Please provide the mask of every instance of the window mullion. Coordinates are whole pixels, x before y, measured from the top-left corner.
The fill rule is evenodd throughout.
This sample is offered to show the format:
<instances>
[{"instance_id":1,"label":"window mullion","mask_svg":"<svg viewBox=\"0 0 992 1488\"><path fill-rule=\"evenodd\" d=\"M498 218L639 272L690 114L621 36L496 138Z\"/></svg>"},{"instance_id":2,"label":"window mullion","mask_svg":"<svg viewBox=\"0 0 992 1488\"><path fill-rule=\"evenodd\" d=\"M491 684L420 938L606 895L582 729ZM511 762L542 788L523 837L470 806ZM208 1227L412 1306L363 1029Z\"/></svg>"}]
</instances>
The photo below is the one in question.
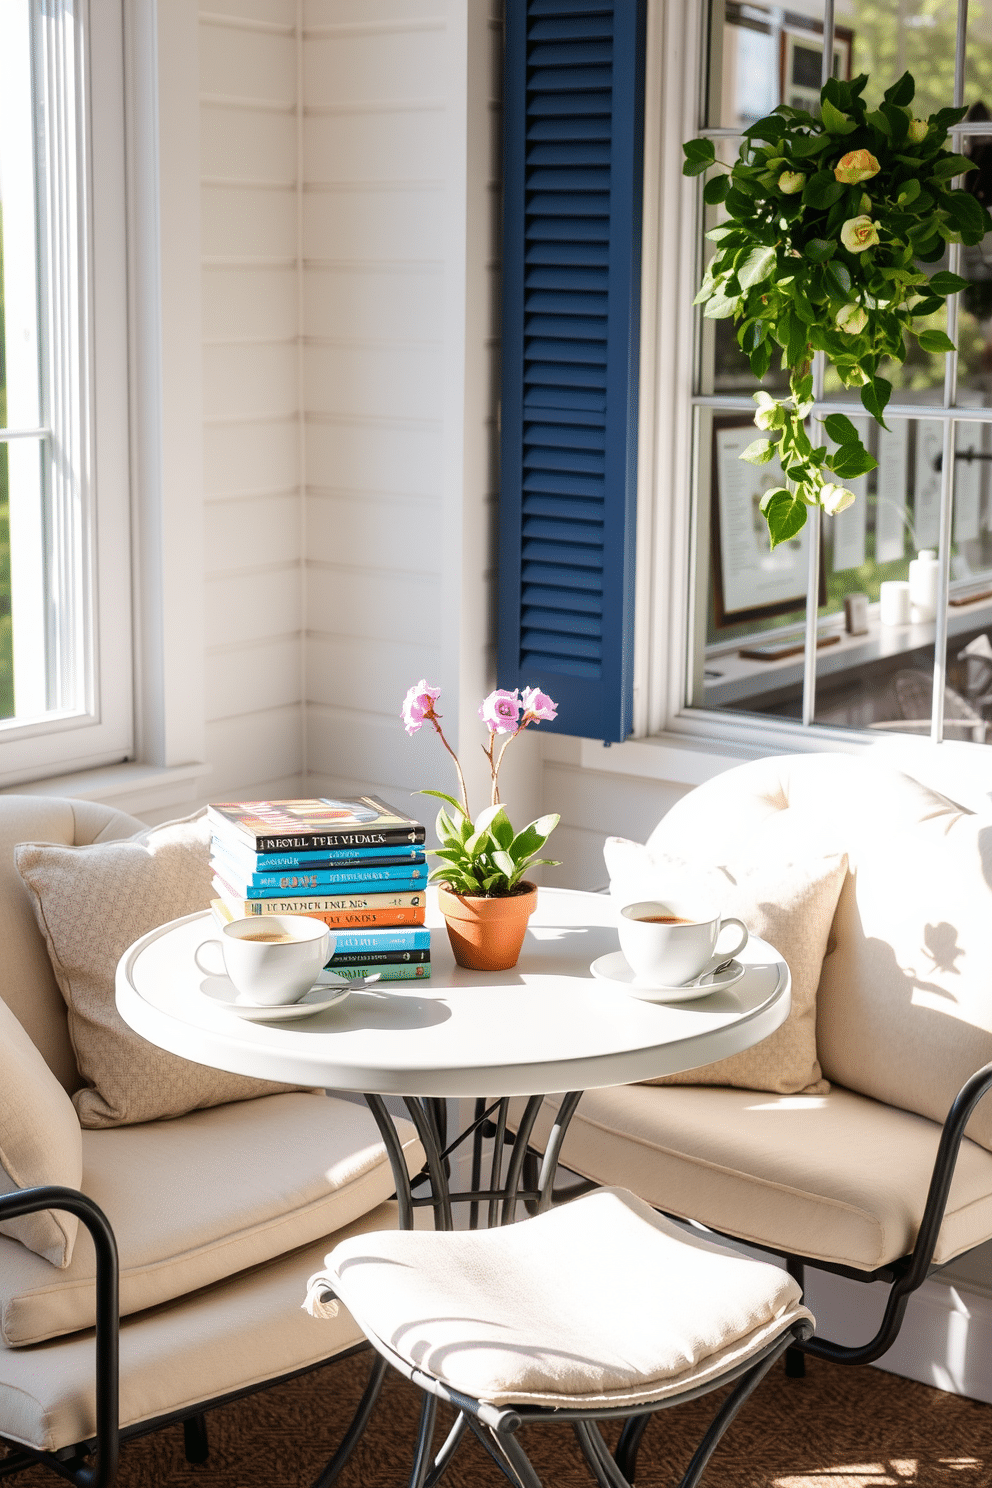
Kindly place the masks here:
<instances>
[{"instance_id":1,"label":"window mullion","mask_svg":"<svg viewBox=\"0 0 992 1488\"><path fill-rule=\"evenodd\" d=\"M821 509L817 507L809 511L810 537L808 552L802 715L803 726L808 727L813 723L815 714L820 562L822 534ZM834 25L834 0L824 0L823 33L823 47L821 71L821 87L825 86L833 71ZM815 402L819 403L823 397L825 362L824 352L814 353L813 364L813 393Z\"/></svg>"}]
</instances>

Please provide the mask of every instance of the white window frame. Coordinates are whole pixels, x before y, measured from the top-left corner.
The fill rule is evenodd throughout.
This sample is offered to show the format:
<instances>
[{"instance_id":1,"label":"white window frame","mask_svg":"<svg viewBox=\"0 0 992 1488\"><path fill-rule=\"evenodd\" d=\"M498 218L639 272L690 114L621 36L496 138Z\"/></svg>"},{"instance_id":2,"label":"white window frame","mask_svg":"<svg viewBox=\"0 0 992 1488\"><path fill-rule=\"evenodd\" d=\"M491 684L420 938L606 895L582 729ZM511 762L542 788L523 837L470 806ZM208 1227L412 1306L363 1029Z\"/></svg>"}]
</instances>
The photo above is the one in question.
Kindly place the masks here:
<instances>
[{"instance_id":1,"label":"white window frame","mask_svg":"<svg viewBox=\"0 0 992 1488\"><path fill-rule=\"evenodd\" d=\"M685 700L692 629L704 623L707 594L697 592L692 517L694 450L695 313L692 307L699 261L697 183L682 176L682 142L699 134L700 95L708 8L707 0L688 0L684 6L648 0L638 491L634 719L633 739L612 752L612 760L584 749L582 762L620 773L637 773L693 785L739 760L777 753L881 751L911 772L944 785L961 782L960 798L968 795L987 807L992 746L939 739L946 644L949 541L944 541L935 650L935 736L929 739L893 734L882 737L852 729L825 728L812 722L812 690L807 688L803 724L688 707ZM954 461L945 457L941 537L949 534ZM953 384L945 392L945 409L926 407L926 415L946 418L945 440L953 440ZM815 644L816 607L807 606L807 661ZM977 410L961 410L957 418L974 420Z\"/></svg>"},{"instance_id":2,"label":"white window frame","mask_svg":"<svg viewBox=\"0 0 992 1488\"><path fill-rule=\"evenodd\" d=\"M79 141L76 192L81 230L76 273L59 276L67 287L55 304L50 347L41 348L54 362L47 384L67 379L72 389L60 405L48 391L42 419L72 451L72 491L67 493L62 510L73 509L80 592L71 598L80 649L81 705L0 724L0 786L10 786L59 773L89 769L129 758L133 748L133 715L130 488L128 422L128 334L123 47L123 13L117 0L76 0L50 25L79 25L82 61L75 78L78 91L75 126ZM65 266L72 235L49 234Z\"/></svg>"}]
</instances>

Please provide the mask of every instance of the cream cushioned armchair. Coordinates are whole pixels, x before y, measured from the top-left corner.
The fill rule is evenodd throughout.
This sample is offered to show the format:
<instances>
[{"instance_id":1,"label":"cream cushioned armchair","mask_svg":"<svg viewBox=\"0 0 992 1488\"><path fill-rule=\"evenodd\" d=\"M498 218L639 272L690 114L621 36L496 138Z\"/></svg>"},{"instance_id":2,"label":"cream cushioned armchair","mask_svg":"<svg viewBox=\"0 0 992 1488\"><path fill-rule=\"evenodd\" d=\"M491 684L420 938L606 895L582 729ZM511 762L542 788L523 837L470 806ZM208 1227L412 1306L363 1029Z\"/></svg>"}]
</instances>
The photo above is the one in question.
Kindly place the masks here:
<instances>
[{"instance_id":1,"label":"cream cushioned armchair","mask_svg":"<svg viewBox=\"0 0 992 1488\"><path fill-rule=\"evenodd\" d=\"M277 1093L193 1111L174 1119L72 1133L74 1114L67 1098L82 1085L68 1032L66 1010L26 890L14 867L14 844L27 840L73 845L120 840L140 831L142 823L102 805L44 797L0 796L0 943L3 947L2 1020L5 1059L15 1050L27 1072L24 1090L38 1093L37 1110L61 1121L62 1145L53 1156L53 1187L34 1187L39 1178L0 1172L0 1438L13 1452L0 1462L0 1476L53 1452L79 1484L102 1486L113 1481L119 1438L182 1419L191 1461L205 1456L204 1408L310 1368L358 1345L364 1337L344 1309L333 1323L317 1325L300 1309L307 1282L333 1243L346 1236L396 1225L390 1164L373 1118L360 1104L314 1092ZM33 1172L54 1138L51 1132L29 1132L20 1149ZM423 1159L412 1124L402 1123L401 1135L412 1173ZM9 1120L0 1122L0 1151L9 1153L13 1137ZM119 1340L119 1399L115 1355Z\"/></svg>"},{"instance_id":2,"label":"cream cushioned armchair","mask_svg":"<svg viewBox=\"0 0 992 1488\"><path fill-rule=\"evenodd\" d=\"M992 1237L992 1100L981 1098L992 1085L992 816L976 816L897 771L852 756L825 754L764 759L735 768L691 792L665 816L648 839L648 849L702 867L732 862L764 839L773 855L785 840L807 844L810 854L846 852L850 863L830 932L817 995L816 1052L830 1088L827 1094L773 1094L724 1087L643 1085L586 1092L568 1130L561 1159L566 1167L595 1183L627 1187L659 1209L786 1256L795 1275L808 1263L861 1279L892 1281L886 1318L875 1338L849 1347L814 1336L805 1350L846 1362L867 1362L886 1351L901 1323L908 1295L933 1269ZM531 1145L542 1146L556 1101L551 1097Z\"/></svg>"}]
</instances>

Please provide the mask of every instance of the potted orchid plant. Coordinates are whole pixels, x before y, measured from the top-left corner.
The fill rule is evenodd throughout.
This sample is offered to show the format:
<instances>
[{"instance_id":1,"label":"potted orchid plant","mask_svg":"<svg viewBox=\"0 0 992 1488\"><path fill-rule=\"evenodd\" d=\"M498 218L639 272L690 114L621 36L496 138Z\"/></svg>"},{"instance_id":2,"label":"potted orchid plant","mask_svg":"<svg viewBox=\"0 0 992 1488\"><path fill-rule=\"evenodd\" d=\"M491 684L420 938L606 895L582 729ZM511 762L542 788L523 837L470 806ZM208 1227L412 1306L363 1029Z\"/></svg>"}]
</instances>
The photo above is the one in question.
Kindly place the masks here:
<instances>
[{"instance_id":1,"label":"potted orchid plant","mask_svg":"<svg viewBox=\"0 0 992 1488\"><path fill-rule=\"evenodd\" d=\"M809 429L814 402L811 357L820 350L845 387L857 390L864 408L881 426L893 386L883 372L905 360L909 335L930 355L954 350L954 343L935 322L948 296L966 287L965 279L943 269L928 275L923 266L940 263L949 243L978 244L992 228L992 218L974 194L953 184L976 165L950 150L949 130L964 117L965 108L945 108L923 120L914 114L915 79L907 72L886 91L880 106L871 110L862 97L869 78L829 79L822 91L820 116L783 104L747 128L734 166L717 161L712 138L686 142L683 174L695 176L720 168L704 185L704 202L724 207L727 219L706 234L716 247L696 299L708 319L732 319L755 378L762 379L777 355L789 373L789 399L757 391L755 423L762 434L740 456L756 466L778 457L786 482L766 492L761 504L773 546L798 534L812 506L836 515L856 499L844 482L865 475L877 465L850 419L838 411L822 419L822 434Z\"/></svg>"},{"instance_id":2,"label":"potted orchid plant","mask_svg":"<svg viewBox=\"0 0 992 1488\"><path fill-rule=\"evenodd\" d=\"M558 861L538 856L560 819L557 814L543 815L516 832L499 797L499 771L508 746L529 727L556 718L557 704L537 688L493 690L480 705L479 714L489 733L482 747L490 769L490 803L473 822L463 770L456 754L445 737L436 706L441 692L423 679L409 689L400 712L407 733L412 736L426 724L433 728L452 758L459 783L460 799L443 791L426 789L420 793L437 797L447 804L439 810L435 828L441 847L429 851L440 860L429 879L439 883L439 902L457 962L472 969L503 970L516 964L530 914L536 905L537 889L524 875L539 865L558 866Z\"/></svg>"}]
</instances>

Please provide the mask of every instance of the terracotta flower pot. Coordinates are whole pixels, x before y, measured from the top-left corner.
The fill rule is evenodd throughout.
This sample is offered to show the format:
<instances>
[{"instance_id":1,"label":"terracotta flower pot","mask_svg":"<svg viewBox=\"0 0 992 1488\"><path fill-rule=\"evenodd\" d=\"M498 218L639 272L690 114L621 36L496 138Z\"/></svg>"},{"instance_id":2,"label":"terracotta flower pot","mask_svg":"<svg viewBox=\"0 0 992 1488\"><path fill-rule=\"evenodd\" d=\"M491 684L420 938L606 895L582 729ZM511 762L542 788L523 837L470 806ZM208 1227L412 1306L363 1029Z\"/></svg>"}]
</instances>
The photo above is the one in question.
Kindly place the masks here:
<instances>
[{"instance_id":1,"label":"terracotta flower pot","mask_svg":"<svg viewBox=\"0 0 992 1488\"><path fill-rule=\"evenodd\" d=\"M466 968L485 971L500 971L513 967L518 960L529 918L537 904L537 886L528 882L521 885L522 891L506 897L485 897L469 896L454 892L442 884L439 888L439 906L446 922L450 942L457 963Z\"/></svg>"}]
</instances>

